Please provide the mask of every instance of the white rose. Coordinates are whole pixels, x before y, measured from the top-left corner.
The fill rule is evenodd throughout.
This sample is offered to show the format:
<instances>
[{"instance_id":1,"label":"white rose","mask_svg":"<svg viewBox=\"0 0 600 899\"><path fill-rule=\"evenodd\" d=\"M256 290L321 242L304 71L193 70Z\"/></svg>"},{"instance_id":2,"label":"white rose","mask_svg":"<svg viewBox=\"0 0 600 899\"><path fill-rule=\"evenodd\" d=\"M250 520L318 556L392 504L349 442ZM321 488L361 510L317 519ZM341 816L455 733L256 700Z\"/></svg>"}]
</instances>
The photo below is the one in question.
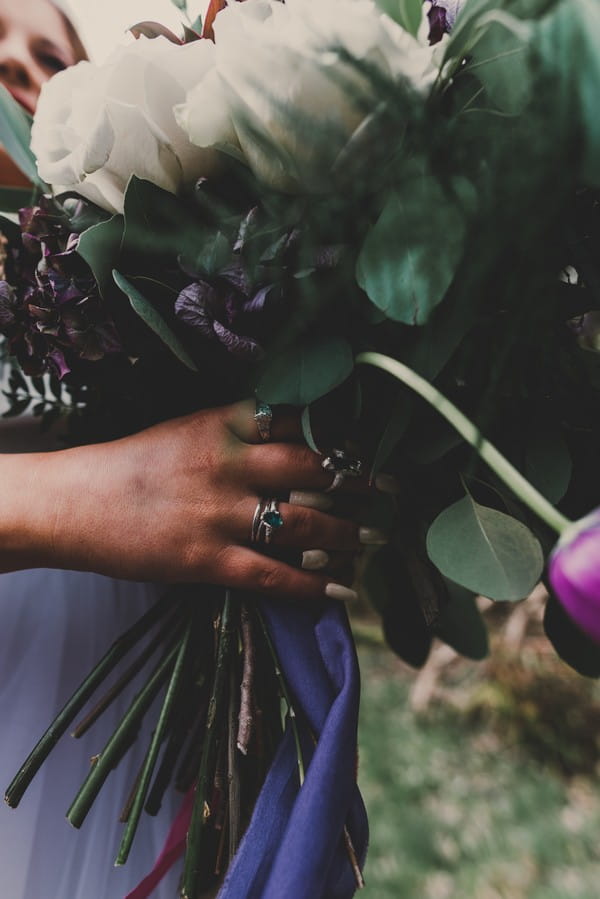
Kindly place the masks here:
<instances>
[{"instance_id":1,"label":"white rose","mask_svg":"<svg viewBox=\"0 0 600 899\"><path fill-rule=\"evenodd\" d=\"M388 85L406 84L422 94L428 92L439 70L435 60L437 51L426 44L427 26L426 20L417 40L381 11L373 0L286 0L285 5L275 0L247 0L243 3L233 3L217 15L215 23L215 65L175 111L176 118L194 143L202 147L219 146L241 154L258 177L268 184L286 190L319 190L326 186L334 163L354 132L362 132L381 104L372 74L383 77Z\"/></svg>"},{"instance_id":2,"label":"white rose","mask_svg":"<svg viewBox=\"0 0 600 899\"><path fill-rule=\"evenodd\" d=\"M193 146L174 118L173 107L184 100L187 92L213 66L214 46L210 41L198 41L181 47L160 37L152 40L141 39L118 49L101 67L85 61L56 75L43 86L33 124L31 145L38 162L39 174L57 191L73 191L111 212L122 212L125 189L130 176L134 174L174 193L201 176L210 174L216 166L217 153Z\"/></svg>"}]
</instances>

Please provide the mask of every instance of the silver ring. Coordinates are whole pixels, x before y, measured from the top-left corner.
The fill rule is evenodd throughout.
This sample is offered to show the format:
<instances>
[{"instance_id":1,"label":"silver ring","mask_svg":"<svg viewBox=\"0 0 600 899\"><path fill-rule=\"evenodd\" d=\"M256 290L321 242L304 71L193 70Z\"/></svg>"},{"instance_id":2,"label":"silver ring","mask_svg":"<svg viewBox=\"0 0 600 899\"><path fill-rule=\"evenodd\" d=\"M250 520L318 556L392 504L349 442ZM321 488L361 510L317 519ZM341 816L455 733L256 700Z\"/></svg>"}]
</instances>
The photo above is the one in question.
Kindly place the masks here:
<instances>
[{"instance_id":1,"label":"silver ring","mask_svg":"<svg viewBox=\"0 0 600 899\"><path fill-rule=\"evenodd\" d=\"M256 411L254 417L257 427L260 439L264 442L268 442L271 438L271 428L273 416L273 412L270 405L257 400L256 403Z\"/></svg>"},{"instance_id":2,"label":"silver ring","mask_svg":"<svg viewBox=\"0 0 600 899\"><path fill-rule=\"evenodd\" d=\"M359 460L350 456L345 451L338 449L333 449L330 456L326 457L321 464L323 469L334 473L334 478L332 483L325 491L326 493L335 491L339 489L343 483L346 477L359 477L362 473L362 462Z\"/></svg>"},{"instance_id":3,"label":"silver ring","mask_svg":"<svg viewBox=\"0 0 600 899\"><path fill-rule=\"evenodd\" d=\"M253 518L251 533L251 543L259 543L270 544L272 539L273 532L283 526L284 521L279 509L278 501L274 498L260 499L256 507Z\"/></svg>"}]
</instances>

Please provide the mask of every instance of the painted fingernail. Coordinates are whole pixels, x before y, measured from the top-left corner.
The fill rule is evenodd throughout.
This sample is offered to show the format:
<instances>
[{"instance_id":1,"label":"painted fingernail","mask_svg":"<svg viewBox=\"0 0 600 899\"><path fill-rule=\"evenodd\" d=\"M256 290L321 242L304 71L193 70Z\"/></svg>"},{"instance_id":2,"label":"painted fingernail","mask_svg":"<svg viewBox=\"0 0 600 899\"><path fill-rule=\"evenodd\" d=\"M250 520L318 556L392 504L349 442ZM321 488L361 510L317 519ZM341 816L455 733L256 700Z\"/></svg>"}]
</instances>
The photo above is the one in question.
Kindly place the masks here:
<instances>
[{"instance_id":1,"label":"painted fingernail","mask_svg":"<svg viewBox=\"0 0 600 899\"><path fill-rule=\"evenodd\" d=\"M389 542L387 534L383 531L381 529L369 527L360 527L359 532L359 540L364 545L384 545Z\"/></svg>"},{"instance_id":2,"label":"painted fingernail","mask_svg":"<svg viewBox=\"0 0 600 899\"><path fill-rule=\"evenodd\" d=\"M329 598L341 601L352 601L358 599L358 594L354 590L343 585L331 582L326 585L325 593Z\"/></svg>"},{"instance_id":3,"label":"painted fingernail","mask_svg":"<svg viewBox=\"0 0 600 899\"><path fill-rule=\"evenodd\" d=\"M309 550L302 553L302 568L308 570L319 570L325 568L329 563L329 556L324 550Z\"/></svg>"},{"instance_id":4,"label":"painted fingernail","mask_svg":"<svg viewBox=\"0 0 600 899\"><path fill-rule=\"evenodd\" d=\"M303 506L325 512L329 511L333 508L334 502L333 498L322 493L298 490L293 490L290 494L289 503L295 505Z\"/></svg>"},{"instance_id":5,"label":"painted fingernail","mask_svg":"<svg viewBox=\"0 0 600 899\"><path fill-rule=\"evenodd\" d=\"M387 494L396 495L401 492L401 483L397 478L390 474L380 473L376 476L374 484L377 490Z\"/></svg>"}]
</instances>

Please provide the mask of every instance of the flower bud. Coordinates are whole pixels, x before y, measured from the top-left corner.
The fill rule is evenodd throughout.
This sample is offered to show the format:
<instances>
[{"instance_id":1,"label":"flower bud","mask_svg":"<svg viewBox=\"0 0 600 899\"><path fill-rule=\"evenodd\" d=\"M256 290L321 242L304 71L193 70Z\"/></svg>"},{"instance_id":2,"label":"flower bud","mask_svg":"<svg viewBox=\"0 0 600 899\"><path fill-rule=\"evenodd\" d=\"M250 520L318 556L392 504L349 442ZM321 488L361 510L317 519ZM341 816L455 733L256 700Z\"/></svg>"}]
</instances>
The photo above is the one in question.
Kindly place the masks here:
<instances>
[{"instance_id":1,"label":"flower bud","mask_svg":"<svg viewBox=\"0 0 600 899\"><path fill-rule=\"evenodd\" d=\"M600 508L567 529L552 552L549 563L549 577L553 591L565 610L581 630L600 643Z\"/></svg>"}]
</instances>

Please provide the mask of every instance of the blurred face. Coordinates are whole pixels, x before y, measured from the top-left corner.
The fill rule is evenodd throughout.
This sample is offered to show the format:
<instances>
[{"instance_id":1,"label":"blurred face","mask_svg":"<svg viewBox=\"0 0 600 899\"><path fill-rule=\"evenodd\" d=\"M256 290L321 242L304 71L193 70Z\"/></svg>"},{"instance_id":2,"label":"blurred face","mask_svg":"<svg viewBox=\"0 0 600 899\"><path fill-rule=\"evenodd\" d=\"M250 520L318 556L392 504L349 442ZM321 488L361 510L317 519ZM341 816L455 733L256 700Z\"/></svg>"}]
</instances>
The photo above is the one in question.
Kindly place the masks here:
<instances>
[{"instance_id":1,"label":"blurred face","mask_svg":"<svg viewBox=\"0 0 600 899\"><path fill-rule=\"evenodd\" d=\"M34 112L42 84L57 72L75 63L75 54L64 22L59 12L46 0L0 0L0 81L10 92L30 113Z\"/></svg>"}]
</instances>

